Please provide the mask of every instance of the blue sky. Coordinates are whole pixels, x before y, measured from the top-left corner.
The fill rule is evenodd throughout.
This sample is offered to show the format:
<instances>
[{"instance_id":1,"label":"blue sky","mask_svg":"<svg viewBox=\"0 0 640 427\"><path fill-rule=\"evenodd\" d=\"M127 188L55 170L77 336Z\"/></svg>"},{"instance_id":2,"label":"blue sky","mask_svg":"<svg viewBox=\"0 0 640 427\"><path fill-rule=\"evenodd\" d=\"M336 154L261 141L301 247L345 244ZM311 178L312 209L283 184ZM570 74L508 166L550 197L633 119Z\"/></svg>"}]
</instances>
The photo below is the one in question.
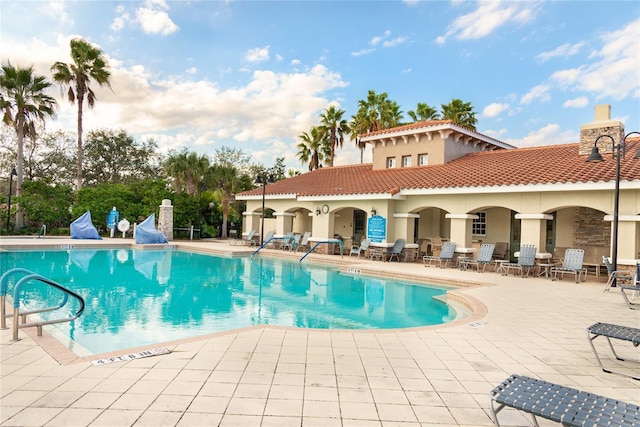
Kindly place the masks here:
<instances>
[{"instance_id":1,"label":"blue sky","mask_svg":"<svg viewBox=\"0 0 640 427\"><path fill-rule=\"evenodd\" d=\"M387 93L406 112L415 109L419 101L437 107L456 97L473 104L477 113L478 131L519 147L578 142L580 125L592 122L595 104L611 104L613 118L624 122L627 131L640 131L640 2L634 1L280 1L0 1L0 60L22 66L33 65L38 73L50 77L50 66L56 61L70 62L69 39L80 36L103 49L112 71L112 91L95 87L98 99L94 110L85 109L84 131L99 128L124 128L139 139L154 138L163 152L184 147L205 154L223 146L239 148L252 155L252 161L271 167L277 157L285 157L287 166L304 171L305 167L296 159L298 136L319 122L319 115L332 104L344 109L347 120L356 113L358 101L365 98L368 90ZM75 131L77 113L56 88L51 93L59 99L59 115L47 128ZM349 139L334 161L338 165L359 162L359 152Z\"/></svg>"}]
</instances>

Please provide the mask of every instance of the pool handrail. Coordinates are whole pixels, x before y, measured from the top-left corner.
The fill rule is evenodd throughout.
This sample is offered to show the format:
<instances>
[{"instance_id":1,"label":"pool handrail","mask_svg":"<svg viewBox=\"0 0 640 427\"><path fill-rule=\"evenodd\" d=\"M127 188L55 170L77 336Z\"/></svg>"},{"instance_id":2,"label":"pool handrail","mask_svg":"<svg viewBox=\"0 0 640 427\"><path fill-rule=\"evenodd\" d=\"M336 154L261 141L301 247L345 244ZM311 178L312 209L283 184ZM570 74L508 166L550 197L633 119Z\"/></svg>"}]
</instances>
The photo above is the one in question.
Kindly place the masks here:
<instances>
[{"instance_id":1,"label":"pool handrail","mask_svg":"<svg viewBox=\"0 0 640 427\"><path fill-rule=\"evenodd\" d=\"M314 246L312 247L300 258L299 262L301 262L312 252L321 244L340 244L341 252L341 256L343 259L344 255L344 243L342 240L338 239L326 239L328 240L323 240L316 242Z\"/></svg>"},{"instance_id":2,"label":"pool handrail","mask_svg":"<svg viewBox=\"0 0 640 427\"><path fill-rule=\"evenodd\" d=\"M283 240L284 242L284 236L280 236L280 237L273 236L267 240L252 253L251 256L252 257L259 252L262 248L266 247L266 245L275 240Z\"/></svg>"},{"instance_id":3,"label":"pool handrail","mask_svg":"<svg viewBox=\"0 0 640 427\"><path fill-rule=\"evenodd\" d=\"M33 274L33 272L29 270L22 268L13 268L4 273L0 278L0 329L7 329L6 324L6 295L8 292L9 279L13 276L21 273L25 275Z\"/></svg>"},{"instance_id":4,"label":"pool handrail","mask_svg":"<svg viewBox=\"0 0 640 427\"><path fill-rule=\"evenodd\" d=\"M18 329L29 327L37 327L37 335L42 337L42 326L47 325L73 321L79 317L83 312L85 308L85 304L84 300L81 296L67 288L52 280L40 275L21 268L18 268L7 271L0 280L0 288L4 292L1 296L3 305L4 305L8 284L8 277L17 273L30 273L19 279L16 283L13 290L13 340L18 341ZM38 281L53 287L63 292L63 297L61 302L56 305L32 310L20 311L20 294L23 286L32 281ZM80 306L78 310L71 316L47 320L40 320L27 323L26 318L27 314L34 314L58 310L64 307L69 300L69 296L73 297L79 302ZM6 314L1 318L6 329ZM19 324L20 315L22 318L22 324Z\"/></svg>"}]
</instances>

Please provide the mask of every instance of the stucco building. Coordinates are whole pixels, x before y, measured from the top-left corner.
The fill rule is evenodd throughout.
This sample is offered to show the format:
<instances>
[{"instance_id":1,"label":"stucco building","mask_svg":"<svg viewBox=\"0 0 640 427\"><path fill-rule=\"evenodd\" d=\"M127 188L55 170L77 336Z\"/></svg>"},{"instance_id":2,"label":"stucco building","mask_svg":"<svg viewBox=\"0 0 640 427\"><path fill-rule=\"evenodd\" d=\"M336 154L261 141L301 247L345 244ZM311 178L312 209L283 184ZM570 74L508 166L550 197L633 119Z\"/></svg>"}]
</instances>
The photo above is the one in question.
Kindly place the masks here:
<instances>
[{"instance_id":1,"label":"stucco building","mask_svg":"<svg viewBox=\"0 0 640 427\"><path fill-rule=\"evenodd\" d=\"M372 145L373 163L322 168L266 186L264 193L265 208L273 210L273 218L265 218L265 230L275 230L276 234L311 232L312 240L323 240L341 236L349 246L372 233L371 224L384 225L373 238L382 246L390 246L398 238L405 238L412 248L432 237L440 236L455 242L460 252L469 252L480 243L509 242L511 256L523 244L535 244L540 252L553 252L555 247L576 247L585 249L587 260L595 260L611 253L616 161L612 155L615 146L610 138L599 138L598 147L605 160L599 163L585 162L599 135L610 135L618 145L625 137L624 123L611 119L610 105L597 105L593 122L581 126L578 143L518 148L445 120L421 122L362 135L362 140ZM626 154L620 165L618 263L631 265L640 255L640 159L634 157L640 146L640 138L633 134L626 138ZM246 201L244 231L261 230L263 187L236 195L237 199Z\"/></svg>"}]
</instances>

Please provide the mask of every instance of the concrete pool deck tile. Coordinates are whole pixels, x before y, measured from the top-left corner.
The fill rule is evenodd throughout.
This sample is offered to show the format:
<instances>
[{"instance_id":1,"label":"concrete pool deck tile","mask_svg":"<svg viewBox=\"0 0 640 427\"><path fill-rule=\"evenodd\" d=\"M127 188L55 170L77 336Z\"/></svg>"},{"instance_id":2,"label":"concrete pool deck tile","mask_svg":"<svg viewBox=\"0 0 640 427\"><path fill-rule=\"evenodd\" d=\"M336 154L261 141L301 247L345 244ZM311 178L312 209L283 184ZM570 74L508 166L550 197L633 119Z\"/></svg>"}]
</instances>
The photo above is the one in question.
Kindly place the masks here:
<instances>
[{"instance_id":1,"label":"concrete pool deck tile","mask_svg":"<svg viewBox=\"0 0 640 427\"><path fill-rule=\"evenodd\" d=\"M430 281L445 280L475 284L449 294L453 298L465 297L476 311L469 317L443 326L384 331L322 331L260 326L157 345L169 347L171 354L94 367L89 361L102 357L79 358L46 333L40 338L28 329L18 331L21 339L13 343L11 329L0 331L0 424L4 426L27 425L98 425L121 426L141 424L198 426L203 425L282 426L403 426L473 427L493 425L488 416L488 391L512 373L524 374L638 404L640 397L635 380L618 375L603 373L594 360L584 329L597 321L631 325L634 313L627 310L618 292L601 293L606 278L589 277L583 284L537 278L506 277L490 273L482 275L451 269L424 269L420 263L384 263L366 260L348 260L349 264L384 276L400 272L401 277L431 277ZM505 409L499 416L504 426L528 426L528 420L519 412ZM212 248L224 246L216 242L187 243L191 248ZM315 259L341 265L339 257L313 255ZM166 399L175 399L177 411L167 411L162 405ZM609 357L605 362L639 370ZM270 415L292 410L294 416ZM621 348L633 356L636 349ZM540 419L541 426L556 425ZM290 256L274 251L275 256ZM28 245L39 244L34 238ZM130 389L123 390L132 381Z\"/></svg>"},{"instance_id":2,"label":"concrete pool deck tile","mask_svg":"<svg viewBox=\"0 0 640 427\"><path fill-rule=\"evenodd\" d=\"M149 410L144 412L135 422L134 427L171 427L176 425L176 424L182 416L182 413L178 412L174 412L154 411Z\"/></svg>"}]
</instances>

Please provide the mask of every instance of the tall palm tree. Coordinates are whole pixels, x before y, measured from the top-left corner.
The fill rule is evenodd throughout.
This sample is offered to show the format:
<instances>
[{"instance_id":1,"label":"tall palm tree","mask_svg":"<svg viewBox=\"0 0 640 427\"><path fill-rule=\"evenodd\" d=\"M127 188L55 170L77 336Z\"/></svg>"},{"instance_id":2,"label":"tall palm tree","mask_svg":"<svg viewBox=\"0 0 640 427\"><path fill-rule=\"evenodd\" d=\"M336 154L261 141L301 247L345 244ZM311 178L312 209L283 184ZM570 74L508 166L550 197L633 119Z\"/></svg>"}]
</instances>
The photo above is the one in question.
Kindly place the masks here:
<instances>
[{"instance_id":1,"label":"tall palm tree","mask_svg":"<svg viewBox=\"0 0 640 427\"><path fill-rule=\"evenodd\" d=\"M222 221L221 238L227 238L227 227L230 203L235 193L246 189L245 186L245 179L240 175L238 170L233 166L216 164L209 168L204 179L207 187L217 194L221 201L222 213Z\"/></svg>"},{"instance_id":2,"label":"tall palm tree","mask_svg":"<svg viewBox=\"0 0 640 427\"><path fill-rule=\"evenodd\" d=\"M360 152L360 163L363 164L363 159L364 151L366 147L366 142L363 142L360 135L368 132L366 127L367 125L364 115L361 111L360 113L353 116L351 121L349 125L350 133L350 138L354 141Z\"/></svg>"},{"instance_id":3,"label":"tall palm tree","mask_svg":"<svg viewBox=\"0 0 640 427\"><path fill-rule=\"evenodd\" d=\"M200 185L203 181L203 179L209 168L210 163L206 155L199 155L195 152L189 152L185 149L178 153L171 153L165 162L164 167L165 172L173 179L174 190L178 193L185 192L191 196L195 196L199 191Z\"/></svg>"},{"instance_id":4,"label":"tall palm tree","mask_svg":"<svg viewBox=\"0 0 640 427\"><path fill-rule=\"evenodd\" d=\"M57 104L54 98L44 93L51 85L44 76L35 75L32 67L20 68L7 63L2 65L2 72L0 76L0 106L2 110L3 123L14 127L17 135L17 178L16 195L21 196L24 176L24 136L34 139L36 135L36 122L44 123L46 119L55 117L55 111ZM16 231L23 227L23 210L17 203L16 220Z\"/></svg>"},{"instance_id":5,"label":"tall palm tree","mask_svg":"<svg viewBox=\"0 0 640 427\"><path fill-rule=\"evenodd\" d=\"M440 117L438 112L436 108L430 106L426 103L421 103L419 102L415 111L411 110L406 113L410 116L414 123L419 121L436 120Z\"/></svg>"},{"instance_id":6,"label":"tall palm tree","mask_svg":"<svg viewBox=\"0 0 640 427\"><path fill-rule=\"evenodd\" d=\"M471 102L464 102L459 99L454 99L448 104L441 104L442 112L441 110L442 118L445 119L451 120L456 124L466 127L473 130L476 130L477 119L473 110L473 106Z\"/></svg>"},{"instance_id":7,"label":"tall palm tree","mask_svg":"<svg viewBox=\"0 0 640 427\"><path fill-rule=\"evenodd\" d=\"M77 38L70 41L71 56L73 61L70 65L59 61L51 67L54 81L60 84L63 89L67 88L68 99L72 105L77 101L77 146L78 144L76 186L78 190L82 187L82 172L83 152L82 145L83 123L83 107L85 96L89 107L93 109L96 99L95 94L90 86L92 80L100 86L110 86L110 72L101 50L82 39Z\"/></svg>"},{"instance_id":8,"label":"tall palm tree","mask_svg":"<svg viewBox=\"0 0 640 427\"><path fill-rule=\"evenodd\" d=\"M303 141L297 145L298 151L297 156L302 163L304 164L308 163L308 167L309 171L323 167L322 162L330 157L330 150L328 138L318 127L313 126L309 132L310 133L304 132L298 137Z\"/></svg>"},{"instance_id":9,"label":"tall palm tree","mask_svg":"<svg viewBox=\"0 0 640 427\"><path fill-rule=\"evenodd\" d=\"M185 191L185 186L187 165L186 163L187 153L185 149L183 152L177 153L171 152L164 163L164 170L173 180L174 191L179 194Z\"/></svg>"},{"instance_id":10,"label":"tall palm tree","mask_svg":"<svg viewBox=\"0 0 640 427\"><path fill-rule=\"evenodd\" d=\"M330 154L328 165L333 166L335 155L335 151L336 147L342 148L344 141L344 134L349 131L349 127L347 121L341 117L345 114L345 110L339 109L332 105L326 109L324 113L320 115L321 119L321 124L319 128L321 132L329 135Z\"/></svg>"}]
</instances>

